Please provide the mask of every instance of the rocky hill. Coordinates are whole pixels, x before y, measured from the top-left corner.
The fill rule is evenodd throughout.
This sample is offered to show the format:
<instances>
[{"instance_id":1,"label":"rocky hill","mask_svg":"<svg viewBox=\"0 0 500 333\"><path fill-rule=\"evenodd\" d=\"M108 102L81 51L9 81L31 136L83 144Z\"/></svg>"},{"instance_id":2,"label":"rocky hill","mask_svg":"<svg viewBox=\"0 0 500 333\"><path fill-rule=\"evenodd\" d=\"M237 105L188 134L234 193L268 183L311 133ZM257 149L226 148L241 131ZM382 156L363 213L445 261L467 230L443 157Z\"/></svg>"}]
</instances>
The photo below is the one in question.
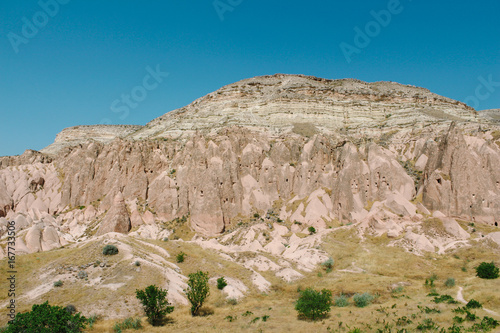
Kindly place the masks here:
<instances>
[{"instance_id":1,"label":"rocky hill","mask_svg":"<svg viewBox=\"0 0 500 333\"><path fill-rule=\"evenodd\" d=\"M419 255L431 253L440 254L478 242L500 243L498 228L500 215L500 125L462 103L434 94L425 89L388 82L367 83L355 80L327 80L313 77L279 74L244 80L224 87L180 109L169 112L142 127L124 126L83 126L67 129L58 135L55 143L40 152L28 151L21 156L0 158L0 258L5 256L7 220L14 220L18 229L17 252L29 254L65 247L77 248L98 242L117 242L127 253L124 261L139 256L155 267L170 267L167 275L173 300L182 303L185 275L161 258L163 250L155 248L156 255L149 255L144 240L185 240L189 245L213 250L249 274L247 284L233 281L233 289L244 295L249 282L260 292L267 292L271 283L257 271L271 270L276 277L288 282L300 279L331 255L320 239L348 228L362 239L377 237L387 239L386 244ZM254 256L266 253L266 258Z\"/></svg>"}]
</instances>

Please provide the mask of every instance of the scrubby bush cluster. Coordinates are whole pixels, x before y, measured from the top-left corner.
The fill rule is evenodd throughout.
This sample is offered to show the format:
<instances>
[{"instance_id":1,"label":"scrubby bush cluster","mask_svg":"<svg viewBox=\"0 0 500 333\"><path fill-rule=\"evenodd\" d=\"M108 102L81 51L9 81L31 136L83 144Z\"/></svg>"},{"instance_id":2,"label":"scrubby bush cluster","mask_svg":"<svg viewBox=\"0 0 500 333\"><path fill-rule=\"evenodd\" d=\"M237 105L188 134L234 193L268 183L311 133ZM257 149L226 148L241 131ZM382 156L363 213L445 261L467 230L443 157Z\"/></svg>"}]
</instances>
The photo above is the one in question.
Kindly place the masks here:
<instances>
[{"instance_id":1,"label":"scrubby bush cluster","mask_svg":"<svg viewBox=\"0 0 500 333\"><path fill-rule=\"evenodd\" d=\"M87 319L79 313L75 314L59 306L51 306L46 302L39 305L37 304L33 305L31 311L23 313L18 313L13 321L10 322L4 332L9 333L29 332L46 333L62 332L71 333L81 332L87 326Z\"/></svg>"}]
</instances>

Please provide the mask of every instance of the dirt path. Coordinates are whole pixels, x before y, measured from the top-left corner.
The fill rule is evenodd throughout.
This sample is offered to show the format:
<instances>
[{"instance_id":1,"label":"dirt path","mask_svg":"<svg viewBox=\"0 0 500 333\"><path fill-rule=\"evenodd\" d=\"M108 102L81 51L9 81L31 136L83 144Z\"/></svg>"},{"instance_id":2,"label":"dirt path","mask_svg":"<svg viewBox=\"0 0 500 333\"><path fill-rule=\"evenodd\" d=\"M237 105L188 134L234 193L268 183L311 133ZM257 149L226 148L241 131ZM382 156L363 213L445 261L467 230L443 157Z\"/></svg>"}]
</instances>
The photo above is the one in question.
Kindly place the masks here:
<instances>
[{"instance_id":1,"label":"dirt path","mask_svg":"<svg viewBox=\"0 0 500 333\"><path fill-rule=\"evenodd\" d=\"M456 298L457 298L457 300L464 304L468 303L467 302L464 298L462 293L463 289L462 287L459 287ZM491 315L500 316L498 313L488 309L484 308L482 309Z\"/></svg>"}]
</instances>

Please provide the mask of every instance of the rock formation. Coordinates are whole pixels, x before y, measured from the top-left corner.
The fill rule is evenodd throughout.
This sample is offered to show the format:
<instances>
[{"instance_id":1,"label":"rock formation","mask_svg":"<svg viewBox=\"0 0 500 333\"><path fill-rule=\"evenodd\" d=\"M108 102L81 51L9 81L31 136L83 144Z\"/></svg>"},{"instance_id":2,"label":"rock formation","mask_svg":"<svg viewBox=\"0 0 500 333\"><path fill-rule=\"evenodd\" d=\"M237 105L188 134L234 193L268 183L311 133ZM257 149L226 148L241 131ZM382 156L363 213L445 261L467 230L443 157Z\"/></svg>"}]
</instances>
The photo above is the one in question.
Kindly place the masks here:
<instances>
[{"instance_id":1,"label":"rock formation","mask_svg":"<svg viewBox=\"0 0 500 333\"><path fill-rule=\"evenodd\" d=\"M28 223L20 220L18 228L31 228L25 238L27 247L31 252L43 248L38 239L48 239L47 244L57 244L57 238L65 234L70 241L113 232L127 233L132 227L160 235L163 230L152 226L184 217L194 231L204 235L218 235L257 216L281 220L299 226L295 222L320 228L332 223L366 223L367 227L396 236L402 232L399 222L419 220L439 209L447 217L493 224L500 221L500 127L460 102L436 95L424 89L390 82L367 83L355 80L328 80L311 77L281 74L244 80L224 87L178 110L171 111L142 127L78 127L64 130L53 144L40 152L28 151L21 156L0 158L0 217L32 219ZM54 219L54 229L33 229L36 222L49 217ZM426 249L431 247L422 237L407 233L406 239ZM450 232L461 238L467 237L450 220L446 220Z\"/></svg>"}]
</instances>

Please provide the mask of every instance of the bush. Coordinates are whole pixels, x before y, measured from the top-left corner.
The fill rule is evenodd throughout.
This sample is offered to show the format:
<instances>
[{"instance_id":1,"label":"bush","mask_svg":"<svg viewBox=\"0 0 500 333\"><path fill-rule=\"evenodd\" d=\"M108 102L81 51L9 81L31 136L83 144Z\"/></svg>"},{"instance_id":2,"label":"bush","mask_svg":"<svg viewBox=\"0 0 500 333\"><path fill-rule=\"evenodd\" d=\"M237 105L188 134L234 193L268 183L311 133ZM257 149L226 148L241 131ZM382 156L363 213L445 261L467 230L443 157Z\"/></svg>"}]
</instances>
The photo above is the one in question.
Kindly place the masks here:
<instances>
[{"instance_id":1,"label":"bush","mask_svg":"<svg viewBox=\"0 0 500 333\"><path fill-rule=\"evenodd\" d=\"M478 308L482 308L482 304L479 302L473 299L471 299L466 305L466 307L471 309Z\"/></svg>"},{"instance_id":2,"label":"bush","mask_svg":"<svg viewBox=\"0 0 500 333\"><path fill-rule=\"evenodd\" d=\"M483 262L477 267L476 268L476 275L481 278L486 279L495 279L499 277L499 269L493 262L489 263Z\"/></svg>"},{"instance_id":3,"label":"bush","mask_svg":"<svg viewBox=\"0 0 500 333\"><path fill-rule=\"evenodd\" d=\"M176 259L177 263L183 263L185 259L185 253L181 252L178 255L177 253Z\"/></svg>"},{"instance_id":4,"label":"bush","mask_svg":"<svg viewBox=\"0 0 500 333\"><path fill-rule=\"evenodd\" d=\"M454 287L455 285L455 279L453 278L448 278L444 283L445 286L448 287Z\"/></svg>"},{"instance_id":5,"label":"bush","mask_svg":"<svg viewBox=\"0 0 500 333\"><path fill-rule=\"evenodd\" d=\"M337 307L347 307L349 304L348 297L345 295L341 294L340 296L336 297L335 297L334 301L334 305Z\"/></svg>"},{"instance_id":6,"label":"bush","mask_svg":"<svg viewBox=\"0 0 500 333\"><path fill-rule=\"evenodd\" d=\"M310 226L308 229L310 235L314 234L315 232L316 234L316 229L314 227Z\"/></svg>"},{"instance_id":7,"label":"bush","mask_svg":"<svg viewBox=\"0 0 500 333\"><path fill-rule=\"evenodd\" d=\"M458 304L459 302L455 300L454 299L452 296L448 295L440 295L442 296L438 296L434 297L433 302L436 303L443 303L454 304Z\"/></svg>"},{"instance_id":8,"label":"bush","mask_svg":"<svg viewBox=\"0 0 500 333\"><path fill-rule=\"evenodd\" d=\"M365 307L371 303L374 299L374 295L373 297L371 294L364 292L366 293L360 294L356 294L353 296L353 300L356 307Z\"/></svg>"},{"instance_id":9,"label":"bush","mask_svg":"<svg viewBox=\"0 0 500 333\"><path fill-rule=\"evenodd\" d=\"M330 257L330 258L326 260L326 261L321 264L328 274L329 273L333 270L334 263L334 260Z\"/></svg>"},{"instance_id":10,"label":"bush","mask_svg":"<svg viewBox=\"0 0 500 333\"><path fill-rule=\"evenodd\" d=\"M55 281L53 285L55 286L53 287L61 287L63 284L64 283L60 280L56 281Z\"/></svg>"},{"instance_id":11,"label":"bush","mask_svg":"<svg viewBox=\"0 0 500 333\"><path fill-rule=\"evenodd\" d=\"M5 332L9 333L28 332L46 333L61 332L74 333L79 332L86 327L87 319L79 313L75 314L68 313L65 308L58 306L49 306L48 301L40 305L34 304L31 311L23 313L18 313L13 321L9 322Z\"/></svg>"},{"instance_id":12,"label":"bush","mask_svg":"<svg viewBox=\"0 0 500 333\"><path fill-rule=\"evenodd\" d=\"M208 282L209 278L207 273L200 271L195 273L189 274L188 287L185 291L187 297L191 304L191 316L198 316L201 307L206 299L210 294Z\"/></svg>"},{"instance_id":13,"label":"bush","mask_svg":"<svg viewBox=\"0 0 500 333\"><path fill-rule=\"evenodd\" d=\"M150 285L143 290L136 290L136 296L139 300L142 305L147 317L150 324L154 326L160 326L163 324L167 314L173 312L174 307L169 304L166 298L167 294L167 290L164 290L154 285Z\"/></svg>"},{"instance_id":14,"label":"bush","mask_svg":"<svg viewBox=\"0 0 500 333\"><path fill-rule=\"evenodd\" d=\"M108 244L103 248L103 252L101 252L105 255L115 255L119 252L117 247L113 245Z\"/></svg>"},{"instance_id":15,"label":"bush","mask_svg":"<svg viewBox=\"0 0 500 333\"><path fill-rule=\"evenodd\" d=\"M227 282L224 277L221 277L217 279L217 288L220 290L224 289L227 286Z\"/></svg>"},{"instance_id":16,"label":"bush","mask_svg":"<svg viewBox=\"0 0 500 333\"><path fill-rule=\"evenodd\" d=\"M143 328L142 323L140 318L135 319L131 318L126 318L123 322L119 323L115 323L114 327L113 328L114 332L118 333L122 333L123 330L132 329L138 330L139 329Z\"/></svg>"},{"instance_id":17,"label":"bush","mask_svg":"<svg viewBox=\"0 0 500 333\"><path fill-rule=\"evenodd\" d=\"M134 265L136 266L140 266L141 265L140 261L135 261Z\"/></svg>"},{"instance_id":18,"label":"bush","mask_svg":"<svg viewBox=\"0 0 500 333\"><path fill-rule=\"evenodd\" d=\"M94 324L99 318L99 316L94 314L95 315L90 316L87 320L89 327L89 329L92 329Z\"/></svg>"},{"instance_id":19,"label":"bush","mask_svg":"<svg viewBox=\"0 0 500 333\"><path fill-rule=\"evenodd\" d=\"M436 274L432 274L429 278L425 280L425 285L430 287L434 287L434 283L438 278Z\"/></svg>"},{"instance_id":20,"label":"bush","mask_svg":"<svg viewBox=\"0 0 500 333\"><path fill-rule=\"evenodd\" d=\"M88 277L88 273L86 271L82 270L80 271L79 271L77 275L78 277L78 278L82 279L86 279Z\"/></svg>"},{"instance_id":21,"label":"bush","mask_svg":"<svg viewBox=\"0 0 500 333\"><path fill-rule=\"evenodd\" d=\"M320 292L315 290L311 288L308 288L300 292L300 296L295 305L295 309L299 312L299 316L307 318L312 320L316 320L322 318L326 316L330 310L332 305L332 294L330 290L324 289Z\"/></svg>"}]
</instances>

